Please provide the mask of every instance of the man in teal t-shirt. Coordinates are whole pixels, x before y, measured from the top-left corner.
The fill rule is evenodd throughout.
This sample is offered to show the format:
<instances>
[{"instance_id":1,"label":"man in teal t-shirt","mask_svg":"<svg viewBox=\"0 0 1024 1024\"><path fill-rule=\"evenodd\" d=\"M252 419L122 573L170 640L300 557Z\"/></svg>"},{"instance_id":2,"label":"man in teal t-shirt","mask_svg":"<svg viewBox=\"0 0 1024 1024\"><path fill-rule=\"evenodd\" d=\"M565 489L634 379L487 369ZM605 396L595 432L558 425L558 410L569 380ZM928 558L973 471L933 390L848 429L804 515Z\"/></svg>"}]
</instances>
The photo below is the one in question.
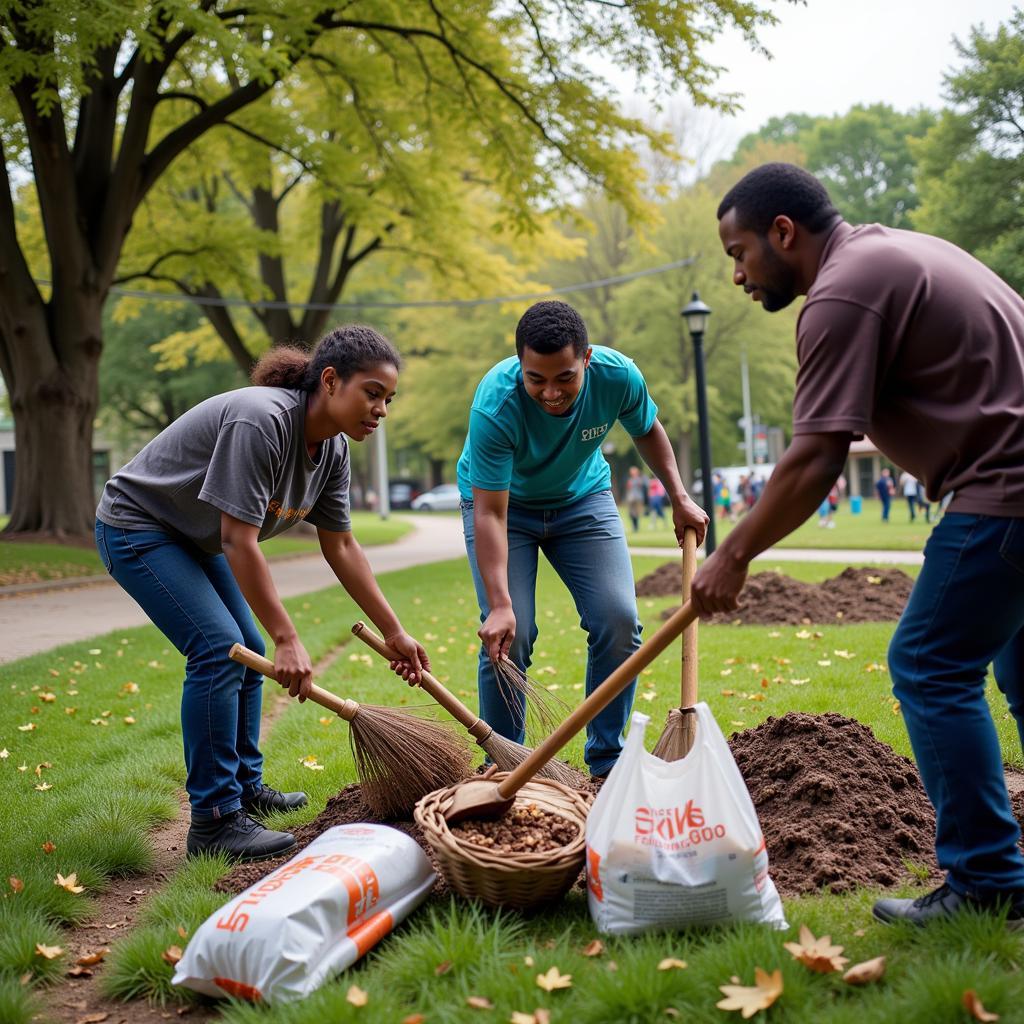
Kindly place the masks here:
<instances>
[{"instance_id":1,"label":"man in teal t-shirt","mask_svg":"<svg viewBox=\"0 0 1024 1024\"><path fill-rule=\"evenodd\" d=\"M538 633L534 614L538 551L542 551L571 592L588 638L586 693L590 693L640 645L640 633L632 571L623 527L611 490L611 473L600 446L617 419L631 435L642 457L666 487L679 542L686 526L694 527L702 541L708 517L688 496L679 477L672 448L640 372L631 360L611 348L589 346L584 321L570 305L546 300L529 308L515 330L517 354L497 364L484 376L474 396L466 442L458 464L464 532L482 619L478 682L481 716L504 737L523 742L524 708L510 708L491 663L504 653L526 671ZM593 776L605 776L613 766L622 747L624 726L632 703L634 683L590 723L584 757Z\"/></svg>"}]
</instances>

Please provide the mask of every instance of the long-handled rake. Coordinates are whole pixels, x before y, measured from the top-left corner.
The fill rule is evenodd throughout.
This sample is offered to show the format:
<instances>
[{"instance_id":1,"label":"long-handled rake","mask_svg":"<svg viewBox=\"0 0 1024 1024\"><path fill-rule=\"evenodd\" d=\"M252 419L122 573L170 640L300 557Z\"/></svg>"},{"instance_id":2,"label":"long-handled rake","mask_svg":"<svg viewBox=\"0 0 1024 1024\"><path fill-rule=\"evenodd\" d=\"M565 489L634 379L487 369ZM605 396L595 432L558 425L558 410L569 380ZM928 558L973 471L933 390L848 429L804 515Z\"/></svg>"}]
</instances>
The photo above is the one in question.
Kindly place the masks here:
<instances>
[{"instance_id":1,"label":"long-handled rake","mask_svg":"<svg viewBox=\"0 0 1024 1024\"><path fill-rule=\"evenodd\" d=\"M429 672L424 670L420 674L418 685L467 730L469 734L501 771L511 771L532 753L531 749L497 734L487 722L477 716ZM539 775L576 788L580 787L585 781L581 773L562 761L553 758L538 771ZM352 632L383 658L389 661L401 660L400 656L386 645L383 640L361 621L352 626Z\"/></svg>"},{"instance_id":2,"label":"long-handled rake","mask_svg":"<svg viewBox=\"0 0 1024 1024\"><path fill-rule=\"evenodd\" d=\"M344 699L314 684L308 698L349 723L351 747L364 801L373 813L385 819L407 815L418 800L428 792L451 785L465 778L470 771L471 753L464 739L448 727L394 708L360 704L350 699ZM267 678L275 679L273 662L236 643L228 653L232 659L260 672Z\"/></svg>"},{"instance_id":3,"label":"long-handled rake","mask_svg":"<svg viewBox=\"0 0 1024 1024\"><path fill-rule=\"evenodd\" d=\"M670 710L666 724L653 750L653 754L665 761L676 761L685 757L693 747L696 735L696 717L695 708L698 692L698 662L697 639L698 624L695 620L683 633L680 706ZM689 601L692 580L696 569L696 531L690 528L684 530L682 561L682 602Z\"/></svg>"}]
</instances>

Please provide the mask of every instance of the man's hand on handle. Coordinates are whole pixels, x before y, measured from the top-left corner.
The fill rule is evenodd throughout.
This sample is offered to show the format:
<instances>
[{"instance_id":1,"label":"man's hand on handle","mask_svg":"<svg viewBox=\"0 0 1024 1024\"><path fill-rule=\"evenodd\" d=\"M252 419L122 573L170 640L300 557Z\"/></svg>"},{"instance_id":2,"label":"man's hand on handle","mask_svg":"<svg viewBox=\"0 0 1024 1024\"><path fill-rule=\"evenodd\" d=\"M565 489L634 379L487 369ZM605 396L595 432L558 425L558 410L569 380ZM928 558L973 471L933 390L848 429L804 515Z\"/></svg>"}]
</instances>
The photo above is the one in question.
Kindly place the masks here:
<instances>
[{"instance_id":1,"label":"man's hand on handle","mask_svg":"<svg viewBox=\"0 0 1024 1024\"><path fill-rule=\"evenodd\" d=\"M672 503L673 527L678 544L682 547L685 528L691 528L696 530L698 547L703 543L709 520L709 515L686 494L680 500Z\"/></svg>"},{"instance_id":2,"label":"man's hand on handle","mask_svg":"<svg viewBox=\"0 0 1024 1024\"><path fill-rule=\"evenodd\" d=\"M515 635L516 627L516 618L511 606L493 609L478 631L478 635L483 643L491 660L496 662L502 656L508 656L511 645Z\"/></svg>"},{"instance_id":3,"label":"man's hand on handle","mask_svg":"<svg viewBox=\"0 0 1024 1024\"><path fill-rule=\"evenodd\" d=\"M430 671L430 663L429 658L421 644L403 630L384 638L386 645L397 654L401 655L401 659L390 662L391 670L403 678L412 686L418 684L422 671Z\"/></svg>"}]
</instances>

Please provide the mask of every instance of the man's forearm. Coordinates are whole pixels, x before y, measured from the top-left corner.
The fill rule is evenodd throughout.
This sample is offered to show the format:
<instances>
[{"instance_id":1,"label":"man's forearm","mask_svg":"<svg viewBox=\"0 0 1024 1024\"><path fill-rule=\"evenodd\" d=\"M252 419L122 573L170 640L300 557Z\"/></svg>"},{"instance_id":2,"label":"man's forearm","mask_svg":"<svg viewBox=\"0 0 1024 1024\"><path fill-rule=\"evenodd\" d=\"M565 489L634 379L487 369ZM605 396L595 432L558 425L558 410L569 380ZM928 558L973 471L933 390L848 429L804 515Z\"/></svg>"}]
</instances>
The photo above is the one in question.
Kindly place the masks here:
<instances>
[{"instance_id":1,"label":"man's forearm","mask_svg":"<svg viewBox=\"0 0 1024 1024\"><path fill-rule=\"evenodd\" d=\"M718 546L719 554L744 565L799 527L821 504L843 469L849 446L849 434L824 434L820 435L798 435L777 465L754 507Z\"/></svg>"},{"instance_id":2,"label":"man's forearm","mask_svg":"<svg viewBox=\"0 0 1024 1024\"><path fill-rule=\"evenodd\" d=\"M496 608L512 607L508 584L508 547L506 518L474 507L474 536L477 567L483 581L489 607L492 611Z\"/></svg>"},{"instance_id":3,"label":"man's forearm","mask_svg":"<svg viewBox=\"0 0 1024 1024\"><path fill-rule=\"evenodd\" d=\"M653 427L646 435L633 438L634 444L647 465L664 485L670 500L674 505L686 497L686 491L679 474L675 454L667 434L659 420L655 420Z\"/></svg>"}]
</instances>

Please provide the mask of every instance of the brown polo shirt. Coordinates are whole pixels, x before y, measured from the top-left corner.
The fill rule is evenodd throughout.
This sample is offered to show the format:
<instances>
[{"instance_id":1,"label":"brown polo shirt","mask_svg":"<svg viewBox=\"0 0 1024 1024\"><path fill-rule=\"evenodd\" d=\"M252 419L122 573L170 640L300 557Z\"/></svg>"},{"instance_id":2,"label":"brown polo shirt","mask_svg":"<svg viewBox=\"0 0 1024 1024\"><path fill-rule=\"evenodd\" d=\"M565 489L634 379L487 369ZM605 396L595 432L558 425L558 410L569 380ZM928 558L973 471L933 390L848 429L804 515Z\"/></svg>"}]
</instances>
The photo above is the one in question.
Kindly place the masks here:
<instances>
[{"instance_id":1,"label":"brown polo shirt","mask_svg":"<svg viewBox=\"0 0 1024 1024\"><path fill-rule=\"evenodd\" d=\"M1024 518L1024 300L988 268L958 247L932 236L874 225L853 226L841 221L828 239L818 272L797 322L798 367L793 421L795 434L847 431L867 435L896 464L921 479L932 502L954 490L951 511Z\"/></svg>"}]
</instances>

